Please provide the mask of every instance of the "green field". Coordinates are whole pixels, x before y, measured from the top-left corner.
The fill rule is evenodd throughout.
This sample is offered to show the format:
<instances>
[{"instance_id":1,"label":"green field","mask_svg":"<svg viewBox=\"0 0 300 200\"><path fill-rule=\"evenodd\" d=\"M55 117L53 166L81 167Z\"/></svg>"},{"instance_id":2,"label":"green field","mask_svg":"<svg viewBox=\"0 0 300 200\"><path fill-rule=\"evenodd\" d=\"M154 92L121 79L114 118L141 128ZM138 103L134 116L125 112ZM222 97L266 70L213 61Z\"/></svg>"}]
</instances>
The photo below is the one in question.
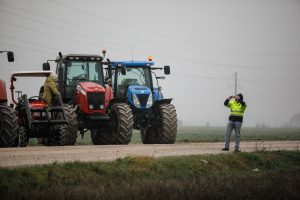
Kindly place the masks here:
<instances>
[{"instance_id":1,"label":"green field","mask_svg":"<svg viewBox=\"0 0 300 200\"><path fill-rule=\"evenodd\" d=\"M189 126L184 127L179 127L177 132L177 136L176 143L209 142L219 142L224 141L226 131L226 127L205 127ZM300 140L300 128L252 128L242 127L241 140L244 141L260 141L265 140L263 141L270 140ZM83 140L81 136L78 131L78 136L76 144L79 145L83 145L92 144L89 131L85 133ZM131 142L133 144L143 143L141 141L140 131L134 130ZM36 139L30 139L30 145L37 145ZM232 136L232 140L234 140L234 130Z\"/></svg>"},{"instance_id":2,"label":"green field","mask_svg":"<svg viewBox=\"0 0 300 200\"><path fill-rule=\"evenodd\" d=\"M37 166L7 169L8 168L0 168L0 199L135 199L139 200L148 199L171 199L175 200L190 199L292 199L300 199L300 152L280 152L233 153L222 155L206 155L156 158L142 157L120 159L113 162L72 163Z\"/></svg>"},{"instance_id":3,"label":"green field","mask_svg":"<svg viewBox=\"0 0 300 200\"><path fill-rule=\"evenodd\" d=\"M176 143L198 142L217 142L224 141L225 131L226 133L226 127L196 127L189 126L191 127L179 127L178 130ZM241 140L245 141L258 140L300 140L300 128L250 128L244 127L246 128L242 128ZM82 140L80 134L77 139L77 144L91 144L90 135L88 131L85 136ZM141 143L140 132L135 130L132 138L131 143ZM234 133L233 131L232 139L234 139Z\"/></svg>"}]
</instances>

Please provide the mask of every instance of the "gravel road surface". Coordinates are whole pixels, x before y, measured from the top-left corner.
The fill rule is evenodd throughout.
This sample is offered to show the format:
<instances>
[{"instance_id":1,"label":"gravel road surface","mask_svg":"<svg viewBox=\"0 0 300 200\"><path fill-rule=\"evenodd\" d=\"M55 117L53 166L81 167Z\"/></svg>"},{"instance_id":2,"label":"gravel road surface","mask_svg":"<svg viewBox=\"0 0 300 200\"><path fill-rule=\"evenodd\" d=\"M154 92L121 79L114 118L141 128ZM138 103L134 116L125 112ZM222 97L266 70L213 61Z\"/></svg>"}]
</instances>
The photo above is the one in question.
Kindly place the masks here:
<instances>
[{"instance_id":1,"label":"gravel road surface","mask_svg":"<svg viewBox=\"0 0 300 200\"><path fill-rule=\"evenodd\" d=\"M228 152L222 151L223 143L217 142L219 143L190 143L151 145L138 144L122 145L83 145L59 147L36 146L32 146L21 148L0 148L0 167L12 167L17 166L47 164L57 162L56 163L78 161L109 161L130 156L149 156L153 157L174 156L185 155L208 154L230 153L234 150L232 149ZM259 141L255 142L251 141L252 142L241 142L241 150L244 152L250 152L260 150L270 151L283 150L300 150L300 141L265 141L263 142Z\"/></svg>"}]
</instances>

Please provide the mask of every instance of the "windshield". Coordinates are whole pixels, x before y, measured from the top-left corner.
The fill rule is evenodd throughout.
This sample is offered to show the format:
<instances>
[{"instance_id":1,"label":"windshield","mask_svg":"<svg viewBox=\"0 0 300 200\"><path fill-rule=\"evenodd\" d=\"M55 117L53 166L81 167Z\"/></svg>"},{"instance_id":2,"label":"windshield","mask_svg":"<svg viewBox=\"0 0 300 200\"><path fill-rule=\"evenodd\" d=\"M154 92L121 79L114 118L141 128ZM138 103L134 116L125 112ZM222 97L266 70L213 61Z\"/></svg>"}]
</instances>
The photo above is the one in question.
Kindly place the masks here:
<instances>
[{"instance_id":1,"label":"windshield","mask_svg":"<svg viewBox=\"0 0 300 200\"><path fill-rule=\"evenodd\" d=\"M75 91L75 89L79 82L94 82L99 84L103 86L103 76L100 61L69 61L67 62L66 75L66 95L69 96L73 96Z\"/></svg>"},{"instance_id":2,"label":"windshield","mask_svg":"<svg viewBox=\"0 0 300 200\"><path fill-rule=\"evenodd\" d=\"M137 67L133 68L127 67L126 70L126 75L122 75L121 70L122 69L118 69L117 72L116 76L115 76L117 80L114 80L113 78L112 82L114 85L117 84L117 87L113 87L116 91L117 96L126 96L128 86L131 85L138 85L145 86L151 89L151 80L150 76L151 76L149 68L142 67L138 68Z\"/></svg>"}]
</instances>

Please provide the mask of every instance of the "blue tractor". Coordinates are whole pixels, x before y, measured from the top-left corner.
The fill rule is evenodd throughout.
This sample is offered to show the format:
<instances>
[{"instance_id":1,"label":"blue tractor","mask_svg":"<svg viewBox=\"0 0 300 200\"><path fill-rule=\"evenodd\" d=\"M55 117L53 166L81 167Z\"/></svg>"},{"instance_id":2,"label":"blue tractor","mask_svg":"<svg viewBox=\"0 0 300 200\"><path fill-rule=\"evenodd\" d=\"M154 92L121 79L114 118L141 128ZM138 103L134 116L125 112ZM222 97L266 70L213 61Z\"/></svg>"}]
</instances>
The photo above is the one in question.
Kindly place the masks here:
<instances>
[{"instance_id":1,"label":"blue tractor","mask_svg":"<svg viewBox=\"0 0 300 200\"><path fill-rule=\"evenodd\" d=\"M118 99L129 104L132 110L134 119L134 129L140 130L143 144L172 144L176 141L177 127L177 116L175 106L171 103L172 99L164 99L162 94L161 89L158 85L158 79L162 79L165 77L159 77L153 72L156 70L161 70L163 69L165 74L170 74L170 66L164 66L164 68L159 68L153 66L155 62L145 61L134 61L110 62L107 62L107 78L112 86L114 99Z\"/></svg>"}]
</instances>

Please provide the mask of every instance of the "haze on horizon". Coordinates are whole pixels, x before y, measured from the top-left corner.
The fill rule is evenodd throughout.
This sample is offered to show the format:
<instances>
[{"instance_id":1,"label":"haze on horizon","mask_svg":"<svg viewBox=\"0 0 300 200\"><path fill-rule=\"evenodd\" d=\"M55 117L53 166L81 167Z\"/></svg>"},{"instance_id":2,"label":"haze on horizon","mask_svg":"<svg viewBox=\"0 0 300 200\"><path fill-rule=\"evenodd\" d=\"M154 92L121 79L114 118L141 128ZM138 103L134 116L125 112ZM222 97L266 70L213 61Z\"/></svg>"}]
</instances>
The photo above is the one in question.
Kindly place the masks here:
<instances>
[{"instance_id":1,"label":"haze on horizon","mask_svg":"<svg viewBox=\"0 0 300 200\"><path fill-rule=\"evenodd\" d=\"M238 73L238 93L243 93L248 106L244 119L244 126L255 126L260 123L273 127L280 127L287 123L292 116L300 112L300 38L300 0L190 0L185 1L175 0L154 0L150 1L138 0L112 0L108 1L100 0L23 0L0 0L0 50L12 50L15 55L15 63L8 63L3 53L0 58L0 78L6 81L8 91L10 71L40 70L44 61L57 57L59 50L64 54L74 53L101 54L102 48L107 50L107 57L113 60L145 60L151 55L157 66L171 65L171 75L160 81L165 97L174 98L173 102L176 107L179 119L183 121L184 125L197 125L226 126L229 110L223 106L224 99L234 94L234 74ZM37 95L43 80L33 81L24 78L24 82L17 82L18 90L24 90L30 95ZM55 70L54 64L51 70Z\"/></svg>"}]
</instances>

